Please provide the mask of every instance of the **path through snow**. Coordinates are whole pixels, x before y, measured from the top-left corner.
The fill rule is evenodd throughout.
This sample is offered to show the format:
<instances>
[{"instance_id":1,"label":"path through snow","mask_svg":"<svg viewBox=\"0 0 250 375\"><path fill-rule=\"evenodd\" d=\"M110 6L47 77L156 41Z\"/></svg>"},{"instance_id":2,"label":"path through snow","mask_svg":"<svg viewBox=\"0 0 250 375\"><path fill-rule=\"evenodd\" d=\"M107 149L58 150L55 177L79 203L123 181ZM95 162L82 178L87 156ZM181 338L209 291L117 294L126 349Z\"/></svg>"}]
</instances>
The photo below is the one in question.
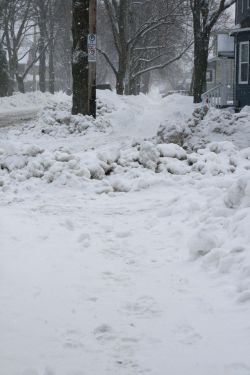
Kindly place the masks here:
<instances>
[{"instance_id":1,"label":"path through snow","mask_svg":"<svg viewBox=\"0 0 250 375\"><path fill-rule=\"evenodd\" d=\"M29 204L21 202L9 207L7 203L2 209L1 236L1 280L7 288L1 289L1 366L5 374L58 374L67 375L112 374L136 375L141 373L157 375L169 374L204 375L216 374L245 375L249 374L250 329L248 308L239 308L226 294L230 293L226 285L218 287L219 280L209 280L199 268L189 261L187 246L190 229L196 225L197 213L187 222L181 210L188 200L194 204L196 189L185 186L185 197L181 193L181 186L154 188L142 194L138 193L101 197L66 194L46 197L37 197ZM241 319L235 319L240 312ZM176 211L174 218L170 213Z\"/></svg>"}]
</instances>

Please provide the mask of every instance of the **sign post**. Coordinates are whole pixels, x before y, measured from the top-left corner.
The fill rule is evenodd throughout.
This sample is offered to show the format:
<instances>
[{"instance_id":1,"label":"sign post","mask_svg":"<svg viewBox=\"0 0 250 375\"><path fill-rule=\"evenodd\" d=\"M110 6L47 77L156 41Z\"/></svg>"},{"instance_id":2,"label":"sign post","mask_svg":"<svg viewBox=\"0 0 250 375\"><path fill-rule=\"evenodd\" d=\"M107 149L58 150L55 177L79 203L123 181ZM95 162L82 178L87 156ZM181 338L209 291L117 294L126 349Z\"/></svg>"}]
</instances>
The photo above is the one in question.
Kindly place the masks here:
<instances>
[{"instance_id":1,"label":"sign post","mask_svg":"<svg viewBox=\"0 0 250 375\"><path fill-rule=\"evenodd\" d=\"M96 63L96 34L89 34L88 37L88 61L92 63Z\"/></svg>"}]
</instances>

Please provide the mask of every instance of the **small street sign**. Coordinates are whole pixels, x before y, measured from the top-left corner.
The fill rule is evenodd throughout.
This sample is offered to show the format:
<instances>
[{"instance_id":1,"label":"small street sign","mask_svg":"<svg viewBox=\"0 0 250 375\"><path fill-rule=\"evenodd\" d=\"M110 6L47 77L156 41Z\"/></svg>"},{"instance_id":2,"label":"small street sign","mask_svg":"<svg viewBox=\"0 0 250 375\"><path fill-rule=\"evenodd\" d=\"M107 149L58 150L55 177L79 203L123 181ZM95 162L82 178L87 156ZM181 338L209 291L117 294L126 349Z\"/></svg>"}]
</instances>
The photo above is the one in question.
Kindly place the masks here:
<instances>
[{"instance_id":1,"label":"small street sign","mask_svg":"<svg viewBox=\"0 0 250 375\"><path fill-rule=\"evenodd\" d=\"M96 47L96 34L89 34L88 37L88 61L96 63L96 54L97 56Z\"/></svg>"}]
</instances>

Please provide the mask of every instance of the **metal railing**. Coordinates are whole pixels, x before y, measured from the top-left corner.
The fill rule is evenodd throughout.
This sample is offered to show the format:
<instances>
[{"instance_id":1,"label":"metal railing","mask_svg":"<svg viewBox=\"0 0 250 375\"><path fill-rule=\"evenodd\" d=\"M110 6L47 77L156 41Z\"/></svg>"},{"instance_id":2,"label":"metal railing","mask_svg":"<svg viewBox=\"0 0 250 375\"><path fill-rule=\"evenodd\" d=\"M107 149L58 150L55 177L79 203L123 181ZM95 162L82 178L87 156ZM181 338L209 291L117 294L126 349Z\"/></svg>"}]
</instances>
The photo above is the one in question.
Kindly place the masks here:
<instances>
[{"instance_id":1,"label":"metal railing","mask_svg":"<svg viewBox=\"0 0 250 375\"><path fill-rule=\"evenodd\" d=\"M205 105L213 107L221 107L222 103L222 84L220 84L202 94L202 101L203 105Z\"/></svg>"}]
</instances>

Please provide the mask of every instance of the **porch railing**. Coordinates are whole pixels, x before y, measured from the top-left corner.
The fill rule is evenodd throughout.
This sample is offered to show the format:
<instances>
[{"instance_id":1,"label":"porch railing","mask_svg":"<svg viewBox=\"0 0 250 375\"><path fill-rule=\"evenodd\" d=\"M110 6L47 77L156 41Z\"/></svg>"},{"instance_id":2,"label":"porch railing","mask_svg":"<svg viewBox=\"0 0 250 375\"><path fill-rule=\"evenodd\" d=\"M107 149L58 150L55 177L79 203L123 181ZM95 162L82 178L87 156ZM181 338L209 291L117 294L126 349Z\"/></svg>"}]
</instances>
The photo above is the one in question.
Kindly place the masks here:
<instances>
[{"instance_id":1,"label":"porch railing","mask_svg":"<svg viewBox=\"0 0 250 375\"><path fill-rule=\"evenodd\" d=\"M220 84L202 94L202 99L203 105L205 105L213 107L221 107L222 103L222 84Z\"/></svg>"},{"instance_id":2,"label":"porch railing","mask_svg":"<svg viewBox=\"0 0 250 375\"><path fill-rule=\"evenodd\" d=\"M232 106L233 104L233 88L232 84L225 85L221 83L216 86L215 87L210 89L203 94L202 95L202 99L203 105L208 105L206 106L213 107L222 108L228 106Z\"/></svg>"}]
</instances>

